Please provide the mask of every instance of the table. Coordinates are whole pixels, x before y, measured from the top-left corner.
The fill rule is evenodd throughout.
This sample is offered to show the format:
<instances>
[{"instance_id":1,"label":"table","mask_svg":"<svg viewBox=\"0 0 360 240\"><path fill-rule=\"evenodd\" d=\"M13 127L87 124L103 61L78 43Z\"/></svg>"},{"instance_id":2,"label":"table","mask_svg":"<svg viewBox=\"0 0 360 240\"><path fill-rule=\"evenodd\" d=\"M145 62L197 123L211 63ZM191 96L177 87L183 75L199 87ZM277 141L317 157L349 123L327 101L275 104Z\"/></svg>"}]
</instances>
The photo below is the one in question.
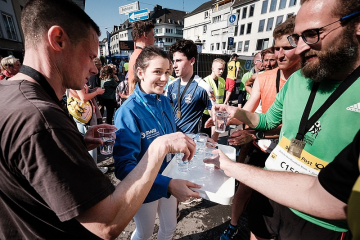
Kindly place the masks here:
<instances>
[{"instance_id":1,"label":"table","mask_svg":"<svg viewBox=\"0 0 360 240\"><path fill-rule=\"evenodd\" d=\"M175 157L174 157L169 164L161 174L175 179L182 179L187 180L193 182L202 186L202 189L191 189L198 192L201 198L224 205L230 205L232 201L234 195L235 185L235 179L231 177L226 176L222 170L218 169L211 169L207 168L203 162L199 160L193 164L196 166L192 169L192 162L190 165L190 171L185 173L177 171L177 163ZM232 161L236 161L236 152L235 148L227 145L218 144L218 149L222 150Z\"/></svg>"}]
</instances>

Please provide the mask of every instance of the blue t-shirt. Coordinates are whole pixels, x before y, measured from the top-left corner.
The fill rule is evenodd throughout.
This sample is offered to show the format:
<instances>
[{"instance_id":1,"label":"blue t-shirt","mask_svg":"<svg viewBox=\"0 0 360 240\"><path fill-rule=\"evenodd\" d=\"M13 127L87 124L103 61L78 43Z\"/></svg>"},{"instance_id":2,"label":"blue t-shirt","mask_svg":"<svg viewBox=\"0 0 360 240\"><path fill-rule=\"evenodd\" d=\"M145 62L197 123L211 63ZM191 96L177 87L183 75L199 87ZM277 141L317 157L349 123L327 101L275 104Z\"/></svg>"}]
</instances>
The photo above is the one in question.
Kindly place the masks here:
<instances>
[{"instance_id":1,"label":"blue t-shirt","mask_svg":"<svg viewBox=\"0 0 360 240\"><path fill-rule=\"evenodd\" d=\"M181 119L177 118L176 113L179 109L178 102L178 97L180 97L185 88L186 85L180 85L180 96L178 96L178 90L180 78L177 79L169 83L168 87L165 94L169 99L172 104L175 117L175 122L177 127L177 131L181 131L185 133L198 133L200 127L199 125L204 109L211 109L212 105L215 104L215 96L211 87L202 79L196 75L188 88L181 101Z\"/></svg>"}]
</instances>

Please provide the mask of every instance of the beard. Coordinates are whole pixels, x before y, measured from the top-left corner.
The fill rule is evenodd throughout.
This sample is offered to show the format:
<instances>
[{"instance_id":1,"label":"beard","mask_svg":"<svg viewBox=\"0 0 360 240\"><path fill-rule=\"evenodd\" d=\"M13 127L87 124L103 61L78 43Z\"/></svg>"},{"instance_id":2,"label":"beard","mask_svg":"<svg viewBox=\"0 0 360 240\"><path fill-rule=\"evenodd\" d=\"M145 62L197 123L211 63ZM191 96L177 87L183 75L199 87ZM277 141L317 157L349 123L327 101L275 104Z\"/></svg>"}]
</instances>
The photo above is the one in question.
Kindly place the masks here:
<instances>
[{"instance_id":1,"label":"beard","mask_svg":"<svg viewBox=\"0 0 360 240\"><path fill-rule=\"evenodd\" d=\"M344 29L343 37L338 38L334 41L333 46L326 50L319 51L311 49L308 51L301 54L301 61L302 73L305 77L310 79L315 82L322 82L332 80L343 80L344 76L348 76L346 75L353 70L359 55L358 50L359 46L357 45L359 44L354 34L354 29L348 27ZM318 60L315 62L306 62L306 56L317 56ZM340 79L333 79L338 77Z\"/></svg>"}]
</instances>

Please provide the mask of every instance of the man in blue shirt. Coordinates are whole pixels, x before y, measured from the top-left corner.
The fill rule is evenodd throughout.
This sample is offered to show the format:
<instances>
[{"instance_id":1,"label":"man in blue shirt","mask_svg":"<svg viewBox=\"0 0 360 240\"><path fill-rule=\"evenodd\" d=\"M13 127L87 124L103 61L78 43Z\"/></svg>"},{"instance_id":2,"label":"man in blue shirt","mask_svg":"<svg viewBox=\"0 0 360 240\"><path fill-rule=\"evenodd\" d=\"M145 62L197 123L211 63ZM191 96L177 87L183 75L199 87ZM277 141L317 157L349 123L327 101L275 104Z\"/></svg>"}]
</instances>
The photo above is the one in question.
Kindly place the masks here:
<instances>
[{"instance_id":1,"label":"man in blue shirt","mask_svg":"<svg viewBox=\"0 0 360 240\"><path fill-rule=\"evenodd\" d=\"M169 99L173 107L177 129L179 131L186 133L198 133L201 126L200 125L202 114L205 109L210 109L215 102L215 97L212 88L198 76L194 74L193 68L197 55L197 48L193 41L183 39L178 41L170 47L170 53L173 57L173 65L176 75L179 78L169 83L166 93L165 94Z\"/></svg>"}]
</instances>

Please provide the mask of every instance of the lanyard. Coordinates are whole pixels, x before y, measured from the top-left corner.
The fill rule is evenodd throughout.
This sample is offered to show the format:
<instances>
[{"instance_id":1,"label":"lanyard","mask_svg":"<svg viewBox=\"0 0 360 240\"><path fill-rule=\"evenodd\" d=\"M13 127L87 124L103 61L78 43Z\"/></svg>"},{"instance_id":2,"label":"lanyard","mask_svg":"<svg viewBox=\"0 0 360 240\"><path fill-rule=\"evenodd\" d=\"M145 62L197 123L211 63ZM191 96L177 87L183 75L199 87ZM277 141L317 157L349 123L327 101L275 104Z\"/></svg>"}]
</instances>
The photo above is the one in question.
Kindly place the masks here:
<instances>
[{"instance_id":1,"label":"lanyard","mask_svg":"<svg viewBox=\"0 0 360 240\"><path fill-rule=\"evenodd\" d=\"M187 90L194 78L195 74L194 73L187 83L185 87L185 88L181 94L181 96L180 96L181 80L182 79L179 79L178 90L177 97L179 98L177 99L178 111L182 112L181 111L181 103L182 99L184 96Z\"/></svg>"},{"instance_id":2,"label":"lanyard","mask_svg":"<svg viewBox=\"0 0 360 240\"><path fill-rule=\"evenodd\" d=\"M280 81L280 69L277 70L276 86L276 92L279 93Z\"/></svg>"},{"instance_id":3,"label":"lanyard","mask_svg":"<svg viewBox=\"0 0 360 240\"><path fill-rule=\"evenodd\" d=\"M319 83L314 83L311 92L310 96L307 103L302 117L300 123L299 129L295 139L302 140L305 134L311 127L338 98L357 80L360 75L360 67L359 65L339 86L329 97L319 109L309 118L310 111L314 101L316 93L319 87Z\"/></svg>"},{"instance_id":4,"label":"lanyard","mask_svg":"<svg viewBox=\"0 0 360 240\"><path fill-rule=\"evenodd\" d=\"M150 111L150 113L157 122L160 128L163 133L163 134L167 134L166 133L159 120L152 111L142 98L135 90L134 92L137 97L143 104L147 110L149 113Z\"/></svg>"},{"instance_id":5,"label":"lanyard","mask_svg":"<svg viewBox=\"0 0 360 240\"><path fill-rule=\"evenodd\" d=\"M144 49L142 47L138 46L136 46L136 49Z\"/></svg>"},{"instance_id":6,"label":"lanyard","mask_svg":"<svg viewBox=\"0 0 360 240\"><path fill-rule=\"evenodd\" d=\"M28 76L32 78L37 82L39 83L39 84L46 92L61 108L61 109L65 109L64 108L56 95L55 91L53 89L46 79L41 73L34 69L28 66L24 65L20 68L19 72Z\"/></svg>"}]
</instances>

